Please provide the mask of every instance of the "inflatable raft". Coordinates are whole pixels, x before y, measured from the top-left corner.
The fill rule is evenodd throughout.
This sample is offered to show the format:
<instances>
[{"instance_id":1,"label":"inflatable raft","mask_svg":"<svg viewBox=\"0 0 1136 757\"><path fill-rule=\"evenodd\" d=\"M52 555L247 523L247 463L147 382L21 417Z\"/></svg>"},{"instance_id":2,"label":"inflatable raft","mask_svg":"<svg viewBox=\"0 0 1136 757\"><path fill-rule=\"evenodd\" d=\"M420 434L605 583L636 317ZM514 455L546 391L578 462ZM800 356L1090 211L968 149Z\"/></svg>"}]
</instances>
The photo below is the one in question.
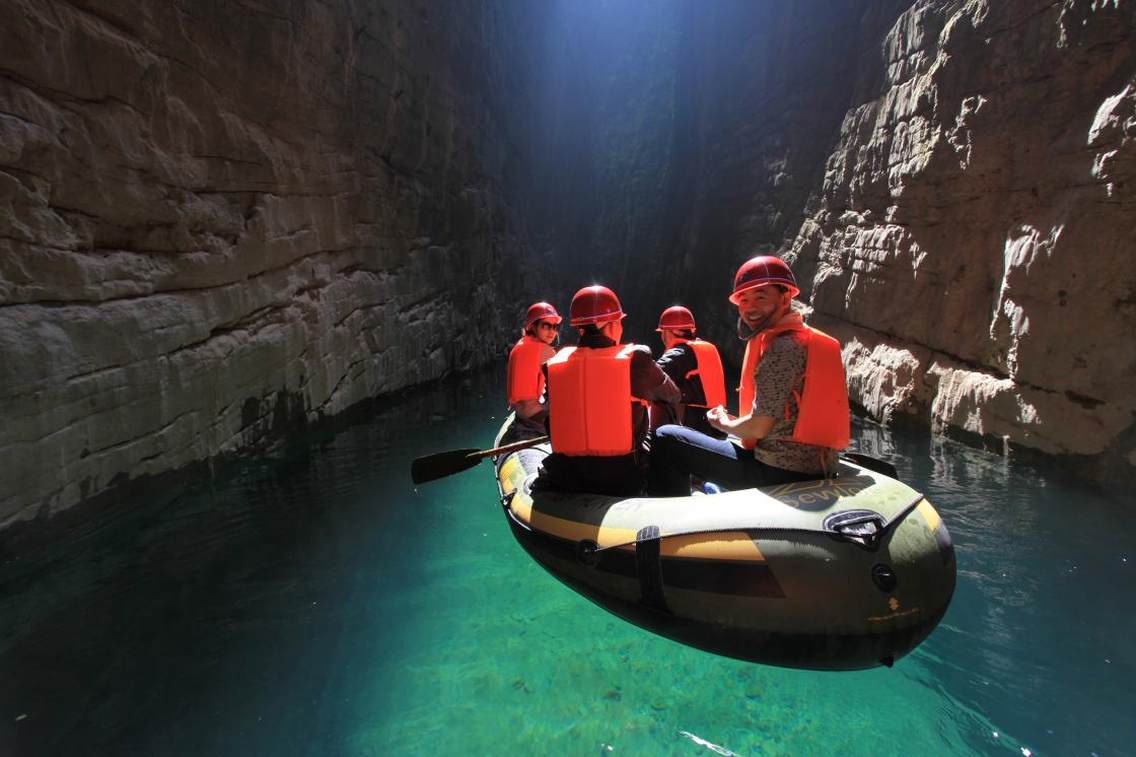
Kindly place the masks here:
<instances>
[{"instance_id":1,"label":"inflatable raft","mask_svg":"<svg viewBox=\"0 0 1136 757\"><path fill-rule=\"evenodd\" d=\"M843 460L834 479L686 497L625 498L532 489L540 461L551 451L547 444L506 455L496 461L502 506L516 540L539 564L568 586L609 611L652 632L710 652L753 662L796 668L846 670L892 664L923 641L943 617L955 589L956 569L952 541L938 513L922 495L893 478Z\"/></svg>"}]
</instances>

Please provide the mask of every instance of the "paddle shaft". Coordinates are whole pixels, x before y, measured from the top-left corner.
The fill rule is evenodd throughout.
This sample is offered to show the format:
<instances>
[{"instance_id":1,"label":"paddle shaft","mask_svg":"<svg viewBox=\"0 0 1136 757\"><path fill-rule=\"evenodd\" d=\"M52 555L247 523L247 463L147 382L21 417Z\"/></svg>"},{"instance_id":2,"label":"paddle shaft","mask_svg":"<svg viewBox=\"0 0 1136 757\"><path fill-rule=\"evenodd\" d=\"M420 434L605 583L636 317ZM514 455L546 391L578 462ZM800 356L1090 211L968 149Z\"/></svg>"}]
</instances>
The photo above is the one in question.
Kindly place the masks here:
<instances>
[{"instance_id":1,"label":"paddle shaft","mask_svg":"<svg viewBox=\"0 0 1136 757\"><path fill-rule=\"evenodd\" d=\"M416 484L423 483L451 475L475 467L481 459L495 455L507 453L534 446L549 440L547 435L538 438L523 440L487 450L467 449L452 450L414 459L411 468L411 479Z\"/></svg>"},{"instance_id":2,"label":"paddle shaft","mask_svg":"<svg viewBox=\"0 0 1136 757\"><path fill-rule=\"evenodd\" d=\"M531 439L523 440L485 450L469 449L453 450L415 459L411 467L411 479L416 484L423 483L454 474L476 466L480 460L490 456L500 455L535 446L549 441L548 435ZM895 478L896 474L895 467L889 463L866 455L854 453L845 453L842 457L864 467Z\"/></svg>"},{"instance_id":3,"label":"paddle shaft","mask_svg":"<svg viewBox=\"0 0 1136 757\"><path fill-rule=\"evenodd\" d=\"M499 454L503 454L530 447L549 441L549 436L543 436L535 438L523 440L491 449L478 451L468 455L468 457L478 459Z\"/></svg>"}]
</instances>

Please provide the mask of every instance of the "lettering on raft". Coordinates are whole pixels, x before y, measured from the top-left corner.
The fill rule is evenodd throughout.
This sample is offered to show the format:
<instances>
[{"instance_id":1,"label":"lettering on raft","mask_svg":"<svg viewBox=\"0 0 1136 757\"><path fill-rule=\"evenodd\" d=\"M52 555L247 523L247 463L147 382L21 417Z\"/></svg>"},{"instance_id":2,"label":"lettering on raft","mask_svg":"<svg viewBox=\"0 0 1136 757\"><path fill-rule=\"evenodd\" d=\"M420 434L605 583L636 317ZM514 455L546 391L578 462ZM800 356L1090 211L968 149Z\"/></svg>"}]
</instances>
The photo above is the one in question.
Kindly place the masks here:
<instances>
[{"instance_id":1,"label":"lettering on raft","mask_svg":"<svg viewBox=\"0 0 1136 757\"><path fill-rule=\"evenodd\" d=\"M771 488L767 493L788 506L809 509L808 506L827 505L843 498L850 498L872 486L876 482L869 476L860 475L852 477L829 480L812 481L787 484Z\"/></svg>"}]
</instances>

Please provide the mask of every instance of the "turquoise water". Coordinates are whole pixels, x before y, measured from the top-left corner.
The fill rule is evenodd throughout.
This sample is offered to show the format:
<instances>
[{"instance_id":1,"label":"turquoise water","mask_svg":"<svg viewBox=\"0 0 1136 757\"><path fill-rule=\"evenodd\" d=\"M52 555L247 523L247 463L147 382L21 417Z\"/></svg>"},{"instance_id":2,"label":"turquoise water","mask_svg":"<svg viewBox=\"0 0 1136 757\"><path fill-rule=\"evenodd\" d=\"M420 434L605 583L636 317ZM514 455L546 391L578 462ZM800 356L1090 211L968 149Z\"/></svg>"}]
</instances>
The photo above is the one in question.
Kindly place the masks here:
<instances>
[{"instance_id":1,"label":"turquoise water","mask_svg":"<svg viewBox=\"0 0 1136 757\"><path fill-rule=\"evenodd\" d=\"M343 755L444 754L910 755L915 754L1115 755L1136 753L1133 635L1136 617L1132 518L1136 501L1115 502L1035 467L1014 464L965 447L863 425L856 431L859 450L898 461L901 477L927 493L947 521L957 548L959 583L952 607L930 639L891 670L821 674L772 668L715 657L648 634L591 605L537 567L513 540L499 508L490 465L418 488L409 484L409 460L447 447L488 446L501 417L494 375L485 374L436 386L426 394L367 414L339 431L296 441L288 451L226 471L217 482L156 490L117 509L115 516L70 527L49 545L0 544L0 754Z\"/></svg>"}]
</instances>

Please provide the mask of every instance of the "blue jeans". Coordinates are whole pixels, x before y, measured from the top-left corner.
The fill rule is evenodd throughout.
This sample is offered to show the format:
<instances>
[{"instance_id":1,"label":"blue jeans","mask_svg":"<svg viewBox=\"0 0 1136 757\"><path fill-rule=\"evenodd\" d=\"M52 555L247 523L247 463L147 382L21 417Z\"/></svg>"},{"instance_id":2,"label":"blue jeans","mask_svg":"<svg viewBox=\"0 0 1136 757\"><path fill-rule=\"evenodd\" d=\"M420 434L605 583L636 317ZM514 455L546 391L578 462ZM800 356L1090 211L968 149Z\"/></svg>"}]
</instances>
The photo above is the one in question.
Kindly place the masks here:
<instances>
[{"instance_id":1,"label":"blue jeans","mask_svg":"<svg viewBox=\"0 0 1136 757\"><path fill-rule=\"evenodd\" d=\"M657 428L651 447L648 493L653 496L685 496L690 494L690 475L713 482L729 489L741 489L814 479L819 476L791 471L767 465L755 459L753 453L725 439L716 439L684 426L668 424Z\"/></svg>"}]
</instances>

